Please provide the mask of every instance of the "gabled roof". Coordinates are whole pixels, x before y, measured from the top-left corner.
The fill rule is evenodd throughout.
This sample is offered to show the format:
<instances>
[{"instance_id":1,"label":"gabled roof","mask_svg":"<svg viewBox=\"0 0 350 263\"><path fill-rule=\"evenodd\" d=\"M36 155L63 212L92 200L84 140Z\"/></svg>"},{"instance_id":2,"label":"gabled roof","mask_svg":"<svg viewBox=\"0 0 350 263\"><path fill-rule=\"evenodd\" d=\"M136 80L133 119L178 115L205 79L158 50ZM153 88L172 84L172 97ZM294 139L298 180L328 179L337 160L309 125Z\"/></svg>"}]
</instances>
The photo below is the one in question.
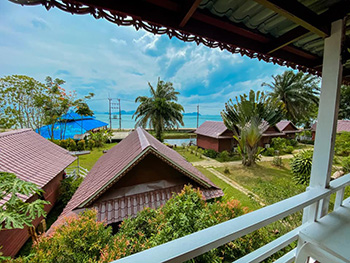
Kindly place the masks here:
<instances>
[{"instance_id":1,"label":"gabled roof","mask_svg":"<svg viewBox=\"0 0 350 263\"><path fill-rule=\"evenodd\" d=\"M60 120L73 120L90 119L95 119L95 117L93 116L83 116L78 114L73 111L69 111L69 112L65 114L62 116L61 116Z\"/></svg>"},{"instance_id":2,"label":"gabled roof","mask_svg":"<svg viewBox=\"0 0 350 263\"><path fill-rule=\"evenodd\" d=\"M296 132L299 132L299 130L291 121L285 120L281 120L283 121L278 122L276 125L280 131L284 132L284 130L289 124L294 128Z\"/></svg>"},{"instance_id":3,"label":"gabled roof","mask_svg":"<svg viewBox=\"0 0 350 263\"><path fill-rule=\"evenodd\" d=\"M111 186L119 180L133 167L148 154L153 153L184 174L206 189L219 189L219 188L175 151L160 142L141 128L137 128L117 145L111 149L97 161L71 199L64 210L62 216L77 208L82 208L87 206L95 200Z\"/></svg>"},{"instance_id":4,"label":"gabled roof","mask_svg":"<svg viewBox=\"0 0 350 263\"><path fill-rule=\"evenodd\" d=\"M232 136L222 136L223 133L227 131L228 131L228 129L222 121L206 121L196 129L195 133L201 135L219 139L224 138L232 138Z\"/></svg>"},{"instance_id":5,"label":"gabled roof","mask_svg":"<svg viewBox=\"0 0 350 263\"><path fill-rule=\"evenodd\" d=\"M337 123L337 133L344 132L350 132L350 120L338 120ZM316 131L317 123L316 121L312 126L311 129L312 131Z\"/></svg>"},{"instance_id":6,"label":"gabled roof","mask_svg":"<svg viewBox=\"0 0 350 263\"><path fill-rule=\"evenodd\" d=\"M14 173L19 178L36 184L41 188L42 188L74 161L76 157L71 156L68 151L44 138L30 129L23 129L0 133L0 171ZM30 198L26 196L20 196L24 201Z\"/></svg>"}]
</instances>

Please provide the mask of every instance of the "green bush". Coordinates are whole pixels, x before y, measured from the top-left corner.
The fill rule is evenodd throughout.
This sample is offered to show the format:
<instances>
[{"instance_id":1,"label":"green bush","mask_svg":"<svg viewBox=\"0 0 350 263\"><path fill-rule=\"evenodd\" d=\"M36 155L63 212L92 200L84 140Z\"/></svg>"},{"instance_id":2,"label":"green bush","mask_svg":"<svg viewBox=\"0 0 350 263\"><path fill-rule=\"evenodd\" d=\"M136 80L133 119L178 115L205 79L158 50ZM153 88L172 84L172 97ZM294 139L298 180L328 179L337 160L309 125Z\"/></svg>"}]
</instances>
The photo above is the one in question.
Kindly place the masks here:
<instances>
[{"instance_id":1,"label":"green bush","mask_svg":"<svg viewBox=\"0 0 350 263\"><path fill-rule=\"evenodd\" d=\"M219 161L224 162L230 161L230 156L228 151L222 151L222 152L218 154L217 159L218 157Z\"/></svg>"},{"instance_id":2,"label":"green bush","mask_svg":"<svg viewBox=\"0 0 350 263\"><path fill-rule=\"evenodd\" d=\"M308 185L309 183L311 172L312 163L313 151L311 150L307 150L299 153L292 158L290 162L291 170L292 173L297 184L301 184Z\"/></svg>"},{"instance_id":3,"label":"green bush","mask_svg":"<svg viewBox=\"0 0 350 263\"><path fill-rule=\"evenodd\" d=\"M60 144L59 144L62 148L67 149L69 144L68 140L60 140Z\"/></svg>"},{"instance_id":4,"label":"green bush","mask_svg":"<svg viewBox=\"0 0 350 263\"><path fill-rule=\"evenodd\" d=\"M51 236L43 236L39 242L33 246L33 253L27 262L54 263L97 262L100 258L102 249L107 245L111 238L112 232L111 226L106 228L105 223L99 222L96 221L96 210L85 210L77 219L72 217L66 218L65 222L56 228Z\"/></svg>"},{"instance_id":5,"label":"green bush","mask_svg":"<svg viewBox=\"0 0 350 263\"><path fill-rule=\"evenodd\" d=\"M230 174L230 171L228 167L226 166L224 169L224 173L226 174Z\"/></svg>"},{"instance_id":6,"label":"green bush","mask_svg":"<svg viewBox=\"0 0 350 263\"><path fill-rule=\"evenodd\" d=\"M56 139L52 141L54 144L55 142L55 144L60 146L60 140L56 140Z\"/></svg>"},{"instance_id":7,"label":"green bush","mask_svg":"<svg viewBox=\"0 0 350 263\"><path fill-rule=\"evenodd\" d=\"M343 172L346 174L350 172L350 156L343 158L343 161L342 159L341 163L343 169Z\"/></svg>"},{"instance_id":8,"label":"green bush","mask_svg":"<svg viewBox=\"0 0 350 263\"><path fill-rule=\"evenodd\" d=\"M264 152L263 151L263 155L268 156L274 156L275 154L275 149L271 147L270 148L266 148Z\"/></svg>"},{"instance_id":9,"label":"green bush","mask_svg":"<svg viewBox=\"0 0 350 263\"><path fill-rule=\"evenodd\" d=\"M111 139L113 132L109 130L101 130L97 132L90 132L89 140L90 139L91 139L95 141L95 146L99 148L103 146L105 143Z\"/></svg>"},{"instance_id":10,"label":"green bush","mask_svg":"<svg viewBox=\"0 0 350 263\"><path fill-rule=\"evenodd\" d=\"M95 145L95 141L91 139L89 139L88 142L88 147L91 151Z\"/></svg>"},{"instance_id":11,"label":"green bush","mask_svg":"<svg viewBox=\"0 0 350 263\"><path fill-rule=\"evenodd\" d=\"M281 151L282 151L287 147L288 143L289 143L287 139L278 137L274 138L272 138L271 146L276 150Z\"/></svg>"},{"instance_id":12,"label":"green bush","mask_svg":"<svg viewBox=\"0 0 350 263\"><path fill-rule=\"evenodd\" d=\"M61 181L61 182L59 190L59 197L58 199L65 205L66 205L73 195L83 180L82 176L75 179L74 177L68 177Z\"/></svg>"},{"instance_id":13,"label":"green bush","mask_svg":"<svg viewBox=\"0 0 350 263\"><path fill-rule=\"evenodd\" d=\"M218 152L214 151L216 150L209 149L205 149L203 154L208 157L211 158L215 159L218 155Z\"/></svg>"},{"instance_id":14,"label":"green bush","mask_svg":"<svg viewBox=\"0 0 350 263\"><path fill-rule=\"evenodd\" d=\"M301 143L307 144L314 145L314 140L300 140Z\"/></svg>"},{"instance_id":15,"label":"green bush","mask_svg":"<svg viewBox=\"0 0 350 263\"><path fill-rule=\"evenodd\" d=\"M77 146L77 150L80 151L86 150L85 149L85 140L82 140L78 141Z\"/></svg>"},{"instance_id":16,"label":"green bush","mask_svg":"<svg viewBox=\"0 0 350 263\"><path fill-rule=\"evenodd\" d=\"M286 146L286 148L284 150L285 153L290 154L292 153L294 149L293 146Z\"/></svg>"},{"instance_id":17,"label":"green bush","mask_svg":"<svg viewBox=\"0 0 350 263\"><path fill-rule=\"evenodd\" d=\"M346 156L350 155L350 132L342 132L336 136L335 145L335 151L336 155L345 156Z\"/></svg>"},{"instance_id":18,"label":"green bush","mask_svg":"<svg viewBox=\"0 0 350 263\"><path fill-rule=\"evenodd\" d=\"M69 151L75 151L76 149L76 144L74 140L72 139L70 139L69 142L69 148L68 146Z\"/></svg>"},{"instance_id":19,"label":"green bush","mask_svg":"<svg viewBox=\"0 0 350 263\"><path fill-rule=\"evenodd\" d=\"M290 146L296 147L298 145L298 141L295 139L289 139L288 141Z\"/></svg>"},{"instance_id":20,"label":"green bush","mask_svg":"<svg viewBox=\"0 0 350 263\"><path fill-rule=\"evenodd\" d=\"M272 164L277 167L283 167L283 162L281 157L277 156L276 155L273 159L273 160Z\"/></svg>"},{"instance_id":21,"label":"green bush","mask_svg":"<svg viewBox=\"0 0 350 263\"><path fill-rule=\"evenodd\" d=\"M181 193L174 196L162 207L156 210L147 208L134 218L127 219L123 221L118 232L111 240L108 246L103 250L100 263L106 263L114 260L175 239L192 233L228 220L248 212L246 209L241 207L240 202L236 200L232 200L225 202L218 202L206 203L202 198L202 194L197 190L192 189L190 186L185 186ZM231 262L261 246L261 244L267 242L267 230L259 230L255 232L237 240L210 251L189 261L193 263L200 262Z\"/></svg>"}]
</instances>

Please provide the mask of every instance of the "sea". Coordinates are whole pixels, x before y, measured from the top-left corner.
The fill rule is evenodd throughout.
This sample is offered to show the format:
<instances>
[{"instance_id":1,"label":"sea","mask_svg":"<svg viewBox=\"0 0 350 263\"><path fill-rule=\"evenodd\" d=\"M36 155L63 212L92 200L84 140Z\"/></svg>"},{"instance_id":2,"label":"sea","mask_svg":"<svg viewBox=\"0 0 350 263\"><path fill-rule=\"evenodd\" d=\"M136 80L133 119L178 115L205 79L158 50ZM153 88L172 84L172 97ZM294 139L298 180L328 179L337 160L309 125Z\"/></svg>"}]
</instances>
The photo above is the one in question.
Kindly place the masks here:
<instances>
[{"instance_id":1,"label":"sea","mask_svg":"<svg viewBox=\"0 0 350 263\"><path fill-rule=\"evenodd\" d=\"M121 128L124 129L130 129L135 127L135 121L132 117L132 114L122 114L121 117ZM184 126L179 126L179 128L197 128L197 116L189 115L185 115L183 116ZM200 115L199 117L198 124L199 126L206 121L222 121L222 119L220 115ZM109 114L107 113L98 113L94 115L98 121L99 120L108 123L108 127L110 122L109 119ZM118 115L116 116L112 115L112 125L112 129L118 129L119 127L119 120ZM114 118L113 117L116 117L116 119Z\"/></svg>"}]
</instances>

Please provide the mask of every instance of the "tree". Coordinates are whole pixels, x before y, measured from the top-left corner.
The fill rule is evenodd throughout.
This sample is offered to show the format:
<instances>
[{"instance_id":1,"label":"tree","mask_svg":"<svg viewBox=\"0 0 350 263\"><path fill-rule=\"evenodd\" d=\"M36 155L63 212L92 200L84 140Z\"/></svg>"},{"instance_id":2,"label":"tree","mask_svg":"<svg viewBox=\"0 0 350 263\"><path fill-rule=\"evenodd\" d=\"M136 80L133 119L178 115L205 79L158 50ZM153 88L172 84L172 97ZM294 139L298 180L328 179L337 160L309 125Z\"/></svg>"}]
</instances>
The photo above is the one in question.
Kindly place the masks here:
<instances>
[{"instance_id":1,"label":"tree","mask_svg":"<svg viewBox=\"0 0 350 263\"><path fill-rule=\"evenodd\" d=\"M262 136L262 129L268 125L273 125L280 121L283 116L282 103L270 97L265 96L263 92L258 92L256 93L252 90L250 90L249 95L244 94L237 98L237 96L235 105L231 99L225 104L225 108L221 113L221 115L225 124L228 129L233 131L234 137L238 143L238 149L242 157L242 164L246 166L250 166L255 163L258 155L258 143Z\"/></svg>"},{"instance_id":2,"label":"tree","mask_svg":"<svg viewBox=\"0 0 350 263\"><path fill-rule=\"evenodd\" d=\"M163 130L172 128L180 126L178 124L184 125L182 112L184 111L183 106L175 102L179 99L178 98L179 92L175 91L171 82L165 82L158 78L157 86L156 90L149 82L151 97L144 96L140 96L136 98L135 102L141 102L133 116L136 121L136 126L146 127L148 123L149 127L156 129L155 130L157 139L162 141Z\"/></svg>"},{"instance_id":3,"label":"tree","mask_svg":"<svg viewBox=\"0 0 350 263\"><path fill-rule=\"evenodd\" d=\"M39 129L44 123L44 109L40 106L46 89L45 85L28 76L20 75L14 75L10 76L7 76L0 79L0 128L24 128Z\"/></svg>"},{"instance_id":4,"label":"tree","mask_svg":"<svg viewBox=\"0 0 350 263\"><path fill-rule=\"evenodd\" d=\"M341 88L340 93L340 97L339 110L338 119L350 119L350 86L346 85L342 85Z\"/></svg>"},{"instance_id":5,"label":"tree","mask_svg":"<svg viewBox=\"0 0 350 263\"><path fill-rule=\"evenodd\" d=\"M292 121L296 124L302 122L302 123L309 122L311 118L315 118L317 115L317 110L319 98L319 89L318 85L319 81L318 77L300 72L296 73L290 70L289 70L280 75L272 76L273 80L270 84L266 83L262 83L262 86L267 86L273 90L267 94L270 96L281 101L285 110L285 118Z\"/></svg>"},{"instance_id":6,"label":"tree","mask_svg":"<svg viewBox=\"0 0 350 263\"><path fill-rule=\"evenodd\" d=\"M23 228L25 224L28 226L32 226L32 221L36 218L42 216L46 216L46 213L44 209L44 205L50 204L50 202L39 199L32 202L25 202L18 196L21 195L30 196L35 194L39 195L43 194L43 190L40 189L36 184L29 182L23 181L18 178L13 174L5 172L0 172L0 200L5 202L0 202L0 222L4 222L4 224L0 224L0 231L3 226L6 229L19 228Z\"/></svg>"}]
</instances>

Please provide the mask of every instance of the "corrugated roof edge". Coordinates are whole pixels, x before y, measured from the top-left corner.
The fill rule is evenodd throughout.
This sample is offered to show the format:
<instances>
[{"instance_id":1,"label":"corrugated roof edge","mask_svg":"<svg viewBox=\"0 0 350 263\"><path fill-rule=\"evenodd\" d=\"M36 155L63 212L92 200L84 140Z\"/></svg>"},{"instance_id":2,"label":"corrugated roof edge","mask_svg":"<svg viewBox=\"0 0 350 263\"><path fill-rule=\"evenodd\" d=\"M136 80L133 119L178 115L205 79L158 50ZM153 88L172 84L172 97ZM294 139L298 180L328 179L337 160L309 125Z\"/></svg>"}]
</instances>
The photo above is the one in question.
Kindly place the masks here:
<instances>
[{"instance_id":1,"label":"corrugated roof edge","mask_svg":"<svg viewBox=\"0 0 350 263\"><path fill-rule=\"evenodd\" d=\"M16 134L22 133L30 131L32 131L32 129L28 128L24 128L26 129L18 129L9 131L3 132L0 133L0 137L4 137L9 136Z\"/></svg>"}]
</instances>

